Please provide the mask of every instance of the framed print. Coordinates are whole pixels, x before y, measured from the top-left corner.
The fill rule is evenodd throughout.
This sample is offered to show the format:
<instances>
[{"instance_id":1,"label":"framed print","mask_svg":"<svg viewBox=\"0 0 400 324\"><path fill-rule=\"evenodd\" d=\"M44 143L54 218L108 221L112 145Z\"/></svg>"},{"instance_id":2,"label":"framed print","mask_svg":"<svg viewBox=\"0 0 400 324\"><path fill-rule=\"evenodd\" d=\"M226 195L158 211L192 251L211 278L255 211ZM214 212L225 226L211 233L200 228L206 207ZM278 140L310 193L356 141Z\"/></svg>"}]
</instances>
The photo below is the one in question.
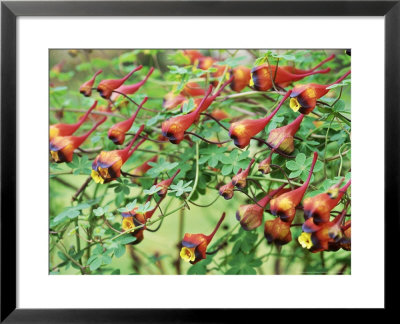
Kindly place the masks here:
<instances>
[{"instance_id":1,"label":"framed print","mask_svg":"<svg viewBox=\"0 0 400 324\"><path fill-rule=\"evenodd\" d=\"M9 323L36 321L65 322L112 321L210 321L208 310L213 309L213 321L230 321L239 309L262 312L270 308L390 308L393 302L386 296L393 287L384 285L394 278L388 257L394 253L392 240L399 231L391 219L397 212L398 183L399 29L400 4L396 1L197 1L55 2L8 2L2 2L1 218L1 320Z\"/></svg>"}]
</instances>

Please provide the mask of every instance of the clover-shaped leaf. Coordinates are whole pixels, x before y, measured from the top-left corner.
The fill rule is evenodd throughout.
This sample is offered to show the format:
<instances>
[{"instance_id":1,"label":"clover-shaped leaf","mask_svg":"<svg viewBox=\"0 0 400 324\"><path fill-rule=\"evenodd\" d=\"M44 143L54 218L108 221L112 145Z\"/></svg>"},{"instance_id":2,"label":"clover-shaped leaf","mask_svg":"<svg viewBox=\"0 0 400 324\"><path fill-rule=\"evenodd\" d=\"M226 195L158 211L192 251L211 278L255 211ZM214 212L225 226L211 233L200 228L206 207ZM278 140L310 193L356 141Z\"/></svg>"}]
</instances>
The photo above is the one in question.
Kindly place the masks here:
<instances>
[{"instance_id":1,"label":"clover-shaped leaf","mask_svg":"<svg viewBox=\"0 0 400 324\"><path fill-rule=\"evenodd\" d=\"M222 160L224 157L227 148L225 147L219 147L216 145L211 145L213 146L209 146L205 149L202 149L200 152L201 157L199 159L199 164L203 164L207 162L209 166L214 168L217 166L218 162L222 162Z\"/></svg>"},{"instance_id":2,"label":"clover-shaped leaf","mask_svg":"<svg viewBox=\"0 0 400 324\"><path fill-rule=\"evenodd\" d=\"M239 150L234 150L230 152L229 156L225 155L223 156L222 161L221 161L224 165L221 170L222 175L228 175L232 173L232 171L236 174L239 170L240 168L245 169L248 165L250 161L247 157L249 156L250 151L245 151L239 154Z\"/></svg>"},{"instance_id":3,"label":"clover-shaped leaf","mask_svg":"<svg viewBox=\"0 0 400 324\"><path fill-rule=\"evenodd\" d=\"M148 170L146 174L152 177L157 177L162 173L167 172L178 166L179 162L178 164L177 162L171 163L167 161L166 162L164 158L160 158L157 162L148 162L148 165L152 166L152 168Z\"/></svg>"},{"instance_id":4,"label":"clover-shaped leaf","mask_svg":"<svg viewBox=\"0 0 400 324\"><path fill-rule=\"evenodd\" d=\"M289 174L289 178L295 178L300 177L304 182L307 179L312 162L313 158L312 157L306 158L306 156L304 153L300 153L296 156L295 160L291 160L286 162L286 167L292 172ZM317 172L321 170L323 168L323 164L321 161L317 161L313 172Z\"/></svg>"},{"instance_id":5,"label":"clover-shaped leaf","mask_svg":"<svg viewBox=\"0 0 400 324\"><path fill-rule=\"evenodd\" d=\"M126 205L126 206L118 208L117 210L120 212L124 212L127 213L134 209L137 203L137 201L135 198L134 200Z\"/></svg>"},{"instance_id":6,"label":"clover-shaped leaf","mask_svg":"<svg viewBox=\"0 0 400 324\"><path fill-rule=\"evenodd\" d=\"M149 201L147 202L143 205L139 205L138 209L137 210L138 213L145 213L153 209L151 208L150 204L150 201Z\"/></svg>"},{"instance_id":7,"label":"clover-shaped leaf","mask_svg":"<svg viewBox=\"0 0 400 324\"><path fill-rule=\"evenodd\" d=\"M171 190L171 192L175 192L177 197L181 196L182 194L186 192L190 192L192 191L192 187L189 187L189 186L192 181L190 181L184 184L184 183L181 179L176 185L172 185L170 186Z\"/></svg>"},{"instance_id":8,"label":"clover-shaped leaf","mask_svg":"<svg viewBox=\"0 0 400 324\"><path fill-rule=\"evenodd\" d=\"M69 163L66 164L72 169L73 169L73 174L85 174L90 175L91 173L91 162L89 161L87 156L85 155L81 157L75 154L73 157L73 160Z\"/></svg>"},{"instance_id":9,"label":"clover-shaped leaf","mask_svg":"<svg viewBox=\"0 0 400 324\"><path fill-rule=\"evenodd\" d=\"M144 194L151 195L155 194L156 193L161 190L162 190L162 187L158 187L155 185L154 185L149 189L147 189L143 190Z\"/></svg>"}]
</instances>

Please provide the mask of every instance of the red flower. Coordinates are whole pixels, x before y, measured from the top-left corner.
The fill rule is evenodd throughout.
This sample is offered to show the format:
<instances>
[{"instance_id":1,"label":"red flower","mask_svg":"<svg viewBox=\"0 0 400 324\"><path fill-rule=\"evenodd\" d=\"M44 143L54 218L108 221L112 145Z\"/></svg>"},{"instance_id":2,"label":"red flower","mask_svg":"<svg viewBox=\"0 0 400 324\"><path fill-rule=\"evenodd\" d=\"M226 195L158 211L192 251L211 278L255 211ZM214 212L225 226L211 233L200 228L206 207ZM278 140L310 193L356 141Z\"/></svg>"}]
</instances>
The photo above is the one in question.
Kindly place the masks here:
<instances>
[{"instance_id":1,"label":"red flower","mask_svg":"<svg viewBox=\"0 0 400 324\"><path fill-rule=\"evenodd\" d=\"M180 94L176 95L171 91L172 92L167 93L164 98L163 101L163 107L168 110L170 110L178 106L186 100L186 98L184 95Z\"/></svg>"},{"instance_id":2,"label":"red flower","mask_svg":"<svg viewBox=\"0 0 400 324\"><path fill-rule=\"evenodd\" d=\"M105 151L101 151L99 155L94 159L92 166L92 171L91 175L96 183L106 183L116 179L120 177L121 171L121 167L134 152L147 138L143 138L130 152L130 150L133 144L139 136L144 128L143 124L139 129L135 136L127 147L121 150Z\"/></svg>"},{"instance_id":3,"label":"red flower","mask_svg":"<svg viewBox=\"0 0 400 324\"><path fill-rule=\"evenodd\" d=\"M167 120L162 123L162 132L163 136L167 137L171 143L175 144L179 144L183 140L185 131L193 124L198 117L203 106L212 89L212 86L210 86L205 96L202 100L197 109L188 114L181 116L174 117Z\"/></svg>"},{"instance_id":4,"label":"red flower","mask_svg":"<svg viewBox=\"0 0 400 324\"><path fill-rule=\"evenodd\" d=\"M317 161L318 153L314 152L313 160L312 163L307 180L302 186L296 189L283 194L272 200L270 204L271 212L274 215L279 217L282 221L290 223L292 222L295 216L296 211L295 209L297 205L299 205L306 191L309 184L316 161Z\"/></svg>"},{"instance_id":5,"label":"red flower","mask_svg":"<svg viewBox=\"0 0 400 324\"><path fill-rule=\"evenodd\" d=\"M91 79L85 82L81 85L79 90L81 94L82 94L87 97L91 96L92 92L93 85L97 76L101 73L102 73L102 70L98 70L93 76Z\"/></svg>"},{"instance_id":6,"label":"red flower","mask_svg":"<svg viewBox=\"0 0 400 324\"><path fill-rule=\"evenodd\" d=\"M219 188L219 194L226 200L228 200L232 198L234 194L234 185L232 182L232 181L227 184Z\"/></svg>"},{"instance_id":7,"label":"red flower","mask_svg":"<svg viewBox=\"0 0 400 324\"><path fill-rule=\"evenodd\" d=\"M78 148L89 136L93 131L107 119L105 116L101 121L94 125L92 129L85 134L81 136L58 136L54 137L50 144L50 152L53 160L58 163L67 162L72 162L74 150Z\"/></svg>"},{"instance_id":8,"label":"red flower","mask_svg":"<svg viewBox=\"0 0 400 324\"><path fill-rule=\"evenodd\" d=\"M169 187L172 183L176 176L178 175L181 170L179 169L178 169L173 176L168 179L162 181L157 184L156 183L156 187L161 188L157 193L160 197L165 197L165 196L167 193Z\"/></svg>"},{"instance_id":9,"label":"red flower","mask_svg":"<svg viewBox=\"0 0 400 324\"><path fill-rule=\"evenodd\" d=\"M118 88L114 90L116 91L111 95L111 100L116 100L121 94L119 93L122 93L126 95L131 95L137 92L146 82L153 72L155 68L151 67L148 73L145 78L141 81L137 83L130 85L122 85Z\"/></svg>"},{"instance_id":10,"label":"red flower","mask_svg":"<svg viewBox=\"0 0 400 324\"><path fill-rule=\"evenodd\" d=\"M241 205L236 213L236 218L240 223L243 229L247 231L252 230L258 227L262 224L263 217L263 213L265 208L270 201L275 195L280 193L281 189L286 185L284 184L278 188L269 192L269 193L255 204Z\"/></svg>"},{"instance_id":11,"label":"red flower","mask_svg":"<svg viewBox=\"0 0 400 324\"><path fill-rule=\"evenodd\" d=\"M144 162L141 166L137 167L133 170L130 172L135 176L143 176L146 172L152 168L152 166L147 163L152 162L156 162L158 158L158 155L155 155L150 159Z\"/></svg>"},{"instance_id":12,"label":"red flower","mask_svg":"<svg viewBox=\"0 0 400 324\"><path fill-rule=\"evenodd\" d=\"M292 239L290 228L291 223L286 222L282 221L279 217L273 220L269 220L265 222L264 229L264 235L266 239L269 244L274 243L278 245L284 245L290 242Z\"/></svg>"},{"instance_id":13,"label":"red flower","mask_svg":"<svg viewBox=\"0 0 400 324\"><path fill-rule=\"evenodd\" d=\"M329 188L327 192L319 194L313 197L309 197L305 199L303 203L304 209L304 216L306 220L302 229L306 232L305 228L312 228L317 225L328 222L330 219L330 213L335 206L339 203L342 197L351 183L350 179L347 184L341 188L340 187L343 180L341 182Z\"/></svg>"},{"instance_id":14,"label":"red flower","mask_svg":"<svg viewBox=\"0 0 400 324\"><path fill-rule=\"evenodd\" d=\"M210 235L198 234L192 234L186 233L182 241L182 248L180 252L180 255L182 259L193 264L195 264L201 260L206 258L206 251L209 244L210 243L225 217L225 213L223 213L214 230Z\"/></svg>"},{"instance_id":15,"label":"red flower","mask_svg":"<svg viewBox=\"0 0 400 324\"><path fill-rule=\"evenodd\" d=\"M345 217L347 209L347 205L343 211L340 215L336 216L334 220L322 224L316 227L311 230L308 227L306 232L303 227L303 232L298 239L300 244L305 248L309 249L310 251L314 253L322 251L336 250L340 248L341 243L347 244L349 239L345 237L343 228L341 225Z\"/></svg>"},{"instance_id":16,"label":"red flower","mask_svg":"<svg viewBox=\"0 0 400 324\"><path fill-rule=\"evenodd\" d=\"M301 85L296 85L293 89L291 96L290 103L290 107L294 111L298 111L303 114L309 114L315 107L318 99L322 97L329 92L328 87L335 84L339 83L349 75L352 71L348 71L346 74L333 83L326 85L322 85L313 83Z\"/></svg>"},{"instance_id":17,"label":"red flower","mask_svg":"<svg viewBox=\"0 0 400 324\"><path fill-rule=\"evenodd\" d=\"M98 84L97 89L101 97L105 99L109 99L111 96L114 90L115 90L121 86L133 73L139 70L144 66L140 65L127 74L126 76L120 79L111 79L103 80Z\"/></svg>"},{"instance_id":18,"label":"red flower","mask_svg":"<svg viewBox=\"0 0 400 324\"><path fill-rule=\"evenodd\" d=\"M50 141L57 136L69 136L73 134L85 121L89 115L92 110L95 109L96 105L97 105L97 101L95 101L91 107L85 114L77 123L73 124L64 124L60 123L58 124L54 124L50 126Z\"/></svg>"},{"instance_id":19,"label":"red flower","mask_svg":"<svg viewBox=\"0 0 400 324\"><path fill-rule=\"evenodd\" d=\"M202 70L208 70L214 63L214 59L211 57L199 57L198 59L198 63L197 68L201 69Z\"/></svg>"},{"instance_id":20,"label":"red flower","mask_svg":"<svg viewBox=\"0 0 400 324\"><path fill-rule=\"evenodd\" d=\"M126 132L128 132L132 126L133 123L135 119L143 105L148 99L146 96L140 104L135 113L128 119L124 121L115 124L109 129L108 134L108 138L118 145L122 145L124 143L125 137Z\"/></svg>"},{"instance_id":21,"label":"red flower","mask_svg":"<svg viewBox=\"0 0 400 324\"><path fill-rule=\"evenodd\" d=\"M211 114L211 116L220 121L221 120L226 119L230 117L225 111L218 109L214 109Z\"/></svg>"},{"instance_id":22,"label":"red flower","mask_svg":"<svg viewBox=\"0 0 400 324\"><path fill-rule=\"evenodd\" d=\"M161 203L163 199L160 199L157 203L155 207L151 210L144 213L137 213L138 207L136 207L129 212L120 214L123 218L121 227L123 232L129 231L132 236L136 237L135 241L130 244L134 245L140 243L144 238L143 234L146 229L146 224L147 220L151 218ZM136 229L134 228L140 226L140 228ZM150 199L146 200L149 201Z\"/></svg>"},{"instance_id":23,"label":"red flower","mask_svg":"<svg viewBox=\"0 0 400 324\"><path fill-rule=\"evenodd\" d=\"M190 59L190 63L193 64L201 58L204 56L198 51L196 50L183 50L183 54Z\"/></svg>"},{"instance_id":24,"label":"red flower","mask_svg":"<svg viewBox=\"0 0 400 324\"><path fill-rule=\"evenodd\" d=\"M249 83L251 79L251 70L248 68L244 66L238 66L230 71L230 76L234 78L233 79L232 83L230 84L230 88L234 91L239 92L249 85Z\"/></svg>"},{"instance_id":25,"label":"red flower","mask_svg":"<svg viewBox=\"0 0 400 324\"><path fill-rule=\"evenodd\" d=\"M217 87L219 82L220 81L218 81L220 77L224 74L225 70L227 70L227 66L225 65L214 65L213 68L216 68L216 71L211 74L212 77L218 80L215 80L210 83L215 87ZM226 77L229 77L229 74L226 74Z\"/></svg>"},{"instance_id":26,"label":"red flower","mask_svg":"<svg viewBox=\"0 0 400 324\"><path fill-rule=\"evenodd\" d=\"M232 184L237 187L237 188L242 189L246 186L246 180L250 171L252 165L255 161L255 159L252 159L247 168L246 168L243 172L241 168L238 173L232 178Z\"/></svg>"},{"instance_id":27,"label":"red flower","mask_svg":"<svg viewBox=\"0 0 400 324\"><path fill-rule=\"evenodd\" d=\"M269 122L274 116L278 111L282 105L289 96L292 91L288 91L278 105L270 115L264 118L256 119L247 119L236 122L231 124L229 131L229 136L234 140L234 144L240 148L244 148L250 144L251 138L263 130Z\"/></svg>"},{"instance_id":28,"label":"red flower","mask_svg":"<svg viewBox=\"0 0 400 324\"><path fill-rule=\"evenodd\" d=\"M249 85L256 90L261 91L266 91L272 88L273 85L271 80L270 73L270 69L276 85L286 84L285 83L297 81L311 75L322 73L326 73L330 72L330 68L325 69L317 71L313 71L302 74L295 74L291 73L282 67L270 66L269 68L267 64L265 64L255 67L251 71L251 79Z\"/></svg>"},{"instance_id":29,"label":"red flower","mask_svg":"<svg viewBox=\"0 0 400 324\"><path fill-rule=\"evenodd\" d=\"M268 157L262 161L258 164L258 171L259 171L263 174L269 174L271 171L271 164L273 151L272 149Z\"/></svg>"},{"instance_id":30,"label":"red flower","mask_svg":"<svg viewBox=\"0 0 400 324\"><path fill-rule=\"evenodd\" d=\"M269 134L267 141L267 143L273 147L273 149L281 151L288 154L292 153L294 150L294 136L298 130L303 119L305 115L299 115L293 122L285 126L273 129Z\"/></svg>"},{"instance_id":31,"label":"red flower","mask_svg":"<svg viewBox=\"0 0 400 324\"><path fill-rule=\"evenodd\" d=\"M206 92L198 83L192 82L188 82L184 87L181 93L183 95L187 97L193 97L200 96L204 96Z\"/></svg>"},{"instance_id":32,"label":"red flower","mask_svg":"<svg viewBox=\"0 0 400 324\"><path fill-rule=\"evenodd\" d=\"M219 89L216 93L211 96L207 97L204 102L200 111L200 113L205 111L221 93L230 82L232 82L232 78L231 78L225 82ZM202 98L195 98L194 101L195 106L194 110L199 106L202 100Z\"/></svg>"},{"instance_id":33,"label":"red flower","mask_svg":"<svg viewBox=\"0 0 400 324\"><path fill-rule=\"evenodd\" d=\"M326 59L322 61L313 68L308 70L298 69L293 66L282 66L282 68L291 73L296 74L305 74L316 70L316 69L320 67L327 62L335 58L335 54L332 54ZM289 86L292 82L285 82L287 83L282 83L278 85L281 87L285 87Z\"/></svg>"}]
</instances>

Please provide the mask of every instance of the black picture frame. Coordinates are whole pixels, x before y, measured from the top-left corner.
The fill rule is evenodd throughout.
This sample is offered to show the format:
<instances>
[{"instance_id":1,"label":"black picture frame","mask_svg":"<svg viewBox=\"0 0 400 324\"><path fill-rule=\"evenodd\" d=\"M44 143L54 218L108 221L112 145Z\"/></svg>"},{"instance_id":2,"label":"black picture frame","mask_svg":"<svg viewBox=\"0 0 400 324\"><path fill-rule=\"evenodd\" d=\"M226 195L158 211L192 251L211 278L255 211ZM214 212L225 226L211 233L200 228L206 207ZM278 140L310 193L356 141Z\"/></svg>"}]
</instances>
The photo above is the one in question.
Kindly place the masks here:
<instances>
[{"instance_id":1,"label":"black picture frame","mask_svg":"<svg viewBox=\"0 0 400 324\"><path fill-rule=\"evenodd\" d=\"M385 212L385 309L391 309L395 302L389 298L398 280L394 274L395 268L388 265L389 259L398 255L396 245L390 242L399 235L400 194L399 190L400 178L399 167L400 145L399 141L400 119L400 1L320 1L132 1L126 2L110 1L98 2L78 1L69 2L53 1L5 1L1 3L1 237L1 322L8 323L80 323L99 322L103 323L154 322L222 322L233 321L240 310L219 309L212 312L203 310L185 309L176 310L168 309L24 309L16 308L16 206L16 178L16 131L16 57L17 53L16 44L17 37L16 20L18 16L384 16L385 22L385 183L385 206L375 206L377 214ZM266 310L252 310L252 316L263 315ZM367 161L373 165L373 157Z\"/></svg>"}]
</instances>

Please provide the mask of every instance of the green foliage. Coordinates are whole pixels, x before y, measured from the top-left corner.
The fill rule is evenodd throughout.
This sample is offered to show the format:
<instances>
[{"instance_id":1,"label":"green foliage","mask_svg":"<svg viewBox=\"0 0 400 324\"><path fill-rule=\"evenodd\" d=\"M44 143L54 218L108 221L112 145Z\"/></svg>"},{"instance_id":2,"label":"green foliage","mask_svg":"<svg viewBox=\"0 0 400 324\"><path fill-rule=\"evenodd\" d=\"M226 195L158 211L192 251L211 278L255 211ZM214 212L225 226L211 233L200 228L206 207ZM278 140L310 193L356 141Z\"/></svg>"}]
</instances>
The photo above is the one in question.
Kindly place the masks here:
<instances>
[{"instance_id":1,"label":"green foliage","mask_svg":"<svg viewBox=\"0 0 400 324\"><path fill-rule=\"evenodd\" d=\"M139 50L81 50L73 57L64 50L52 50L49 95L51 124L76 123L97 99L99 109L105 112L109 103L93 89L91 97L84 97L78 91L81 84L90 79L95 71L103 69L93 85L94 89L101 80L121 78L139 65L144 66L124 83L130 85L142 81L152 66L156 68L150 78L134 94L117 98L107 111L108 119L76 150L70 163L50 163L50 274L186 274L190 275L223 274L247 275L280 273L285 274L336 274L343 268L346 274L350 273L350 251L341 250L323 253L324 263L320 254L302 248L298 241L304 217L300 203L291 229L292 241L278 249L275 245L268 245L264 237L264 222L275 218L269 213L270 205L266 206L262 225L251 231L243 231L235 216L241 205L253 204L270 191L289 180L295 188L307 179L314 151L319 155L311 180L304 197L313 197L341 181L345 177L344 184L351 178L351 122L350 77L331 87L329 93L319 99L313 112L306 115L294 137L294 151L291 158L274 153L272 157L272 171L265 175L258 172L258 164L269 156L271 150L264 144L254 140L244 149L238 149L230 140L228 130L232 123L246 119L258 119L267 116L277 105L285 92L297 84L331 84L350 69L350 58L343 51L305 50L200 50L201 55L213 58L214 62L206 71L201 69L179 50ZM167 93L180 94L188 82L196 82L205 90L213 81L214 93L217 82L226 82L226 75L213 76L219 67L224 66L229 76L229 70L242 65L249 68L262 64L294 67L308 71L332 53L337 57L323 65L331 69L331 73L317 74L282 86L281 90L255 91L247 86L237 93L228 86L204 112L213 116L217 109L226 112L228 117L217 122L203 113L187 130L201 137L188 134L179 145L171 144L160 136L162 123L168 118L185 115L195 108L195 98L185 96L186 101L169 110L164 106ZM92 162L100 152L124 149L142 124L149 139L122 165L120 178L102 184L87 180L92 171ZM226 218L207 248L207 258L193 265L179 258L179 247L184 234L210 234L222 212L226 212ZM246 169L253 157L255 161L249 174L246 187L229 200L221 199L218 193L220 186L228 184L240 169ZM273 129L289 125L299 114L290 108L288 99L265 128L255 136L265 141ZM138 105L147 96L148 100L137 116L122 145L116 145L108 137L109 128L133 115ZM79 136L88 131L101 117L92 114L73 135ZM157 194L161 189L156 184L171 177L180 168L164 199ZM332 212L332 218L342 211L347 202L352 201L350 188ZM143 174L133 176L138 166L156 155L158 160L148 163L149 169ZM144 223L138 219L150 211L156 212ZM136 214L123 218L134 209Z\"/></svg>"}]
</instances>

